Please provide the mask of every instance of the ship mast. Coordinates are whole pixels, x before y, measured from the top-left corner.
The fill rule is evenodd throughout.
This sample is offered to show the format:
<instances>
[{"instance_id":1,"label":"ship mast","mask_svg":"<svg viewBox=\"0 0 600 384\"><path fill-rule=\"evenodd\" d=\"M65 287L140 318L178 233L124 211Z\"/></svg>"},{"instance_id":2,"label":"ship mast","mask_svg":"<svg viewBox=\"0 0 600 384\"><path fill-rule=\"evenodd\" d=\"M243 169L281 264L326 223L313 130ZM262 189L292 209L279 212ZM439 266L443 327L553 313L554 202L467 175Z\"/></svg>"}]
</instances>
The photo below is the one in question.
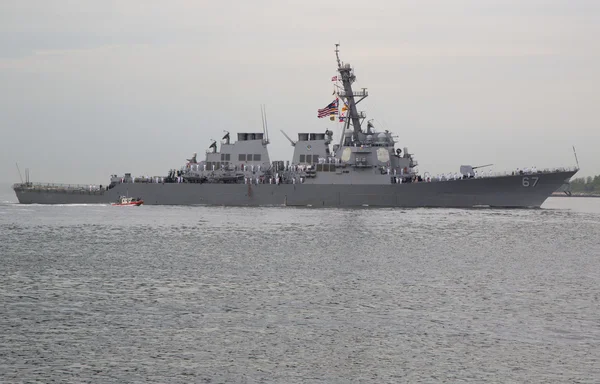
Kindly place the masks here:
<instances>
[{"instance_id":1,"label":"ship mast","mask_svg":"<svg viewBox=\"0 0 600 384\"><path fill-rule=\"evenodd\" d=\"M360 119L365 117L363 113L359 113L356 106L359 102L368 96L367 88L363 88L362 91L354 92L352 88L352 84L356 79L351 66L349 63L343 64L340 59L339 54L339 44L335 44L336 48L335 50L338 67L338 71L340 74L343 87L343 91L338 92L338 96L345 98L349 113L349 121L351 121L353 126L354 135L353 142L363 142L363 135L361 128L361 123ZM358 100L354 99L359 96Z\"/></svg>"}]
</instances>

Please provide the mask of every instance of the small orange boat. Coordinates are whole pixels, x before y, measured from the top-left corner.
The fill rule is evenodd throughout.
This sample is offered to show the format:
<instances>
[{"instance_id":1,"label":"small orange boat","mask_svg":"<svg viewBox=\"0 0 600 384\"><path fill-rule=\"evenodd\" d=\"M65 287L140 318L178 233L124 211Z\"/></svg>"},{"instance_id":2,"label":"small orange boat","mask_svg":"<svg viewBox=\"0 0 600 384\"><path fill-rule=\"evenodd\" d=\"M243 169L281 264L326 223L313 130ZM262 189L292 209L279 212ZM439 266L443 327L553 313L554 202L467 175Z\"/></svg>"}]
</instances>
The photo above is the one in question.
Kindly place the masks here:
<instances>
[{"instance_id":1,"label":"small orange boat","mask_svg":"<svg viewBox=\"0 0 600 384\"><path fill-rule=\"evenodd\" d=\"M139 198L133 198L129 197L121 196L118 202L114 203L111 204L114 206L139 206L143 204L143 200Z\"/></svg>"}]
</instances>

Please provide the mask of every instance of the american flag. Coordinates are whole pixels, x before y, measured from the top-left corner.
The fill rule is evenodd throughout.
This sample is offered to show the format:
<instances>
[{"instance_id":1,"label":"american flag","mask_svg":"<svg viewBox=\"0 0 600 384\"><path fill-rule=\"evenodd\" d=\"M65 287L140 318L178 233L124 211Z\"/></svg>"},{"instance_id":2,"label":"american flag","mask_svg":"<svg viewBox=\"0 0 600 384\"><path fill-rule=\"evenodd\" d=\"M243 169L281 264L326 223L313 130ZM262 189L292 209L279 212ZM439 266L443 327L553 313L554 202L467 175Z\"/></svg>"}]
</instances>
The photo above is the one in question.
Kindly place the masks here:
<instances>
[{"instance_id":1,"label":"american flag","mask_svg":"<svg viewBox=\"0 0 600 384\"><path fill-rule=\"evenodd\" d=\"M337 114L338 112L338 100L336 97L336 100L335 100L326 107L318 110L318 118L322 118L331 115Z\"/></svg>"},{"instance_id":2,"label":"american flag","mask_svg":"<svg viewBox=\"0 0 600 384\"><path fill-rule=\"evenodd\" d=\"M333 76L331 80L332 81L334 82L337 81L338 77L337 76Z\"/></svg>"}]
</instances>

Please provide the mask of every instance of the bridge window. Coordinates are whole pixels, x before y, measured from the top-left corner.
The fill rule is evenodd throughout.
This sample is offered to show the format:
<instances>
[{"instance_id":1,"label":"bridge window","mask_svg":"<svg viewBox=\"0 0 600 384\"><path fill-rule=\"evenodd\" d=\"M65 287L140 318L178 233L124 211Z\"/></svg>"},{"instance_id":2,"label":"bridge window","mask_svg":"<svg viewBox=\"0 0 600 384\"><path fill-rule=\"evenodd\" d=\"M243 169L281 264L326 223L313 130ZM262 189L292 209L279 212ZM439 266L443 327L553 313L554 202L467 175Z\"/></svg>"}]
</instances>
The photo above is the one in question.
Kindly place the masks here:
<instances>
[{"instance_id":1,"label":"bridge window","mask_svg":"<svg viewBox=\"0 0 600 384\"><path fill-rule=\"evenodd\" d=\"M305 161L305 154L304 156L303 154L299 156L299 161L300 163L304 163Z\"/></svg>"},{"instance_id":2,"label":"bridge window","mask_svg":"<svg viewBox=\"0 0 600 384\"><path fill-rule=\"evenodd\" d=\"M239 154L239 161L246 161L246 155L244 154Z\"/></svg>"},{"instance_id":3,"label":"bridge window","mask_svg":"<svg viewBox=\"0 0 600 384\"><path fill-rule=\"evenodd\" d=\"M246 161L252 161L253 157L253 155L251 154L247 154L246 157Z\"/></svg>"},{"instance_id":4,"label":"bridge window","mask_svg":"<svg viewBox=\"0 0 600 384\"><path fill-rule=\"evenodd\" d=\"M256 161L261 161L261 154L254 154L253 160Z\"/></svg>"},{"instance_id":5,"label":"bridge window","mask_svg":"<svg viewBox=\"0 0 600 384\"><path fill-rule=\"evenodd\" d=\"M225 157L225 161L230 161L231 159L231 154L226 154Z\"/></svg>"}]
</instances>

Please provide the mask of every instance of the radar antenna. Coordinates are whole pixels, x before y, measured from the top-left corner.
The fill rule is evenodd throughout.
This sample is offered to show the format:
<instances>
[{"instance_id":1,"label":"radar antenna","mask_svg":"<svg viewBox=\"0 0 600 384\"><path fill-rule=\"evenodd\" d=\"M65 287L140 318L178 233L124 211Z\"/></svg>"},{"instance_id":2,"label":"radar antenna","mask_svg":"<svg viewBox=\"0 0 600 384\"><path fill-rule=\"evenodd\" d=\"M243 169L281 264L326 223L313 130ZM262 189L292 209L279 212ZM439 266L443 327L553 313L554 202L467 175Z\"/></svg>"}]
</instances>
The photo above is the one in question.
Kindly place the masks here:
<instances>
[{"instance_id":1,"label":"radar antenna","mask_svg":"<svg viewBox=\"0 0 600 384\"><path fill-rule=\"evenodd\" d=\"M212 149L212 153L216 153L217 152L217 148L216 141L213 139L211 139L212 143L209 147L209 149Z\"/></svg>"},{"instance_id":2,"label":"radar antenna","mask_svg":"<svg viewBox=\"0 0 600 384\"><path fill-rule=\"evenodd\" d=\"M222 139L223 140L224 140L226 144L229 144L230 142L230 135L229 131L224 130L222 131L226 133L225 134Z\"/></svg>"},{"instance_id":3,"label":"radar antenna","mask_svg":"<svg viewBox=\"0 0 600 384\"><path fill-rule=\"evenodd\" d=\"M197 154L198 153L194 152L192 158L190 159L186 159L189 163L196 164L197 162Z\"/></svg>"}]
</instances>

